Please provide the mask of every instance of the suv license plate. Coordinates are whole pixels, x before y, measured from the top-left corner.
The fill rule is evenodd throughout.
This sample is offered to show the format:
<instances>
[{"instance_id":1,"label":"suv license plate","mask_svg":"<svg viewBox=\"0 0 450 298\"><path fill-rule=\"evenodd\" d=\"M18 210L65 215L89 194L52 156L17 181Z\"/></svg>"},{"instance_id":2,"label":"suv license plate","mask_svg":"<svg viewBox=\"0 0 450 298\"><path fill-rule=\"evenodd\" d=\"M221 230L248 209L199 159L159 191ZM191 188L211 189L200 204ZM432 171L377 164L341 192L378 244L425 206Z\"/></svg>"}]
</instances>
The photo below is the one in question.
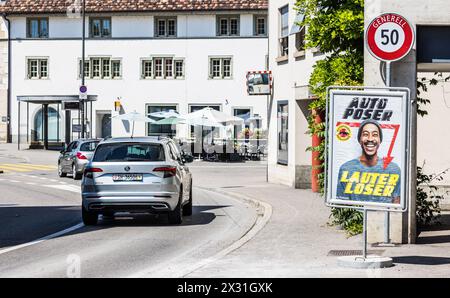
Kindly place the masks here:
<instances>
[{"instance_id":1,"label":"suv license plate","mask_svg":"<svg viewBox=\"0 0 450 298\"><path fill-rule=\"evenodd\" d=\"M134 181L143 181L143 175L141 174L115 174L112 176L113 180L114 181L118 182L125 181L123 182Z\"/></svg>"}]
</instances>

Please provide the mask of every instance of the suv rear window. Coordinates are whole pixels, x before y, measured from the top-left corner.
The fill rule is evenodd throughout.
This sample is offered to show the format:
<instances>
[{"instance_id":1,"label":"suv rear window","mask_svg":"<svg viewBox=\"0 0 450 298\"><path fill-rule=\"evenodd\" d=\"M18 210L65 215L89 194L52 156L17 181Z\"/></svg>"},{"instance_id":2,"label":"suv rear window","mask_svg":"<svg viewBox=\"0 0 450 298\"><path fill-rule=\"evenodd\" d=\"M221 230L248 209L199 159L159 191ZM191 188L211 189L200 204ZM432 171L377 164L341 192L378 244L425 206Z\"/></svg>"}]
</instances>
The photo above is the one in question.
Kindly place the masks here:
<instances>
[{"instance_id":1,"label":"suv rear window","mask_svg":"<svg viewBox=\"0 0 450 298\"><path fill-rule=\"evenodd\" d=\"M120 162L124 161L135 162L148 162L165 161L165 156L163 146L160 144L136 143L113 143L109 144L105 144L99 145L94 155L93 162Z\"/></svg>"},{"instance_id":2,"label":"suv rear window","mask_svg":"<svg viewBox=\"0 0 450 298\"><path fill-rule=\"evenodd\" d=\"M95 151L96 148L99 142L97 141L98 142L93 141L95 142L89 142L83 143L80 147L80 151L87 152L91 152Z\"/></svg>"}]
</instances>

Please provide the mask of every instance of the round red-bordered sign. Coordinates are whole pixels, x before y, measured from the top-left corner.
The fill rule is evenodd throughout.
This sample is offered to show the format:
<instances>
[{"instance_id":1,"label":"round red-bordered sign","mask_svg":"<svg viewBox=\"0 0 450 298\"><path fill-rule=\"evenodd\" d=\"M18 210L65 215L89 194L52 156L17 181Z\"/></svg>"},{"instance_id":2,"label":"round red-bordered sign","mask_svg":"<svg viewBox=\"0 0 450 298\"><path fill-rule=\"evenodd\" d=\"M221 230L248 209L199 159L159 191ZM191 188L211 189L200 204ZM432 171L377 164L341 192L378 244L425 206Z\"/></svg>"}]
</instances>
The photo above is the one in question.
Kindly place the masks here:
<instances>
[{"instance_id":1,"label":"round red-bordered sign","mask_svg":"<svg viewBox=\"0 0 450 298\"><path fill-rule=\"evenodd\" d=\"M370 24L366 31L366 41L369 52L377 59L388 62L402 59L409 53L413 46L415 38L415 31L408 21L403 17L394 13L386 13L375 18Z\"/></svg>"}]
</instances>

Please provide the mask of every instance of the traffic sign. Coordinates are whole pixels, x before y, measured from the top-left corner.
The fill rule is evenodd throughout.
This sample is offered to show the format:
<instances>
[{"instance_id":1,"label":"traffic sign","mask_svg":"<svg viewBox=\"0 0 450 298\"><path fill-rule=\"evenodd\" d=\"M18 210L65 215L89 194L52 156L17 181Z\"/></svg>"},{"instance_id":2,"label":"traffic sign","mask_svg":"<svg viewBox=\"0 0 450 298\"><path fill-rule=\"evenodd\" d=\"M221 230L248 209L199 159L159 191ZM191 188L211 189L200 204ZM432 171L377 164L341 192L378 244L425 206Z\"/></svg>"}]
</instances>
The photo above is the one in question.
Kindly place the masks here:
<instances>
[{"instance_id":1,"label":"traffic sign","mask_svg":"<svg viewBox=\"0 0 450 298\"><path fill-rule=\"evenodd\" d=\"M83 85L81 87L80 85L79 92L79 99L82 100L86 100L88 99L87 92L87 87Z\"/></svg>"},{"instance_id":2,"label":"traffic sign","mask_svg":"<svg viewBox=\"0 0 450 298\"><path fill-rule=\"evenodd\" d=\"M397 61L405 57L411 51L415 38L415 33L414 29L410 24L403 16L393 13L386 13L375 18L370 24L366 31L366 43L369 51L373 56L379 60L388 62Z\"/></svg>"}]
</instances>

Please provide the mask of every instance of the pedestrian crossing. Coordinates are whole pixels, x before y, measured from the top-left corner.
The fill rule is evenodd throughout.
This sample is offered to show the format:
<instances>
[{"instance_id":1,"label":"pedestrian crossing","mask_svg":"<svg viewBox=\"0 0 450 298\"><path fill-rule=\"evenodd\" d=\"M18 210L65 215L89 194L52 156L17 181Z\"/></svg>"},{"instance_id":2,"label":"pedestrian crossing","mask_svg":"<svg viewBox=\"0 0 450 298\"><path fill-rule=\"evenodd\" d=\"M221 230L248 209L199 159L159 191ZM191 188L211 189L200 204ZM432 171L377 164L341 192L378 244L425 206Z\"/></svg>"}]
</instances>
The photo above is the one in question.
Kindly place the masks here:
<instances>
[{"instance_id":1,"label":"pedestrian crossing","mask_svg":"<svg viewBox=\"0 0 450 298\"><path fill-rule=\"evenodd\" d=\"M44 171L53 171L57 169L57 166L50 165L28 164L22 163L18 164L4 163L0 163L0 171L2 171L5 173L23 173L27 172Z\"/></svg>"}]
</instances>

